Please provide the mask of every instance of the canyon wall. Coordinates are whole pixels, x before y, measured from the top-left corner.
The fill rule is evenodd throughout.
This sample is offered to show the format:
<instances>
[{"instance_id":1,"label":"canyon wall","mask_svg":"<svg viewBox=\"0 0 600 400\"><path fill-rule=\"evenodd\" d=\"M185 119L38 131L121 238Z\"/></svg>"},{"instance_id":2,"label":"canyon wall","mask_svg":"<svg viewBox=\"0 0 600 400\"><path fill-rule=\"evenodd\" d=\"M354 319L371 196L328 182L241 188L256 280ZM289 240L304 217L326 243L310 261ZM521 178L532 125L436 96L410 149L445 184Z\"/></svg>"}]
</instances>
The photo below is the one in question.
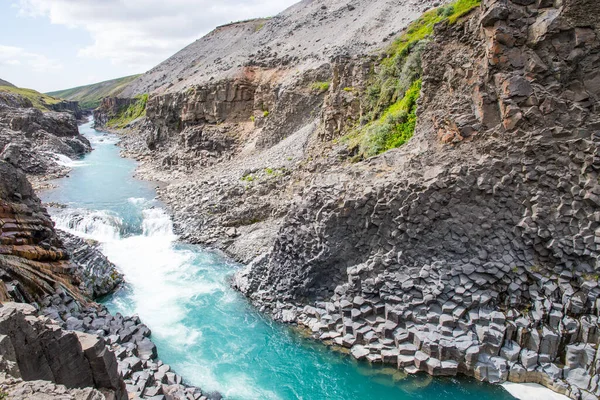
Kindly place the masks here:
<instances>
[{"instance_id":1,"label":"canyon wall","mask_svg":"<svg viewBox=\"0 0 600 400\"><path fill-rule=\"evenodd\" d=\"M598 398L598 381L599 207L598 162L600 74L599 4L591 0L485 0L472 12L436 25L433 35L418 43L421 86L414 136L404 145L368 159L347 143L369 120L367 103L375 76L390 63L373 51L398 34L429 2L410 8L408 17L399 17L403 3L390 10L380 2L301 2L297 36L282 31L292 19L293 8L261 26L257 21L220 28L137 80L125 93L150 92L146 116L124 135L124 153L141 160L140 176L169 183L158 192L171 208L179 232L186 241L214 246L249 264L234 278L234 285L273 318L309 327L314 337L349 349L356 358L435 375L467 374L488 382L537 382L575 398ZM359 22L348 22L361 13L362 33L355 33ZM341 30L351 26L352 41ZM242 45L237 42L244 33L250 38ZM199 56L209 51L217 52L205 60ZM311 40L301 32L313 28ZM233 39L230 48L218 42Z\"/></svg>"},{"instance_id":2,"label":"canyon wall","mask_svg":"<svg viewBox=\"0 0 600 400\"><path fill-rule=\"evenodd\" d=\"M598 118L600 45L596 1L533 2L534 1L483 1L481 10L459 24L438 26L422 57L423 73L416 131L408 145L360 165L345 167L346 178L332 184L317 175L288 212L271 252L247 267L237 278L236 285L259 306L279 319L302 322L321 338L351 348L354 356L436 375L468 374L485 381L539 382L573 398L595 398L599 395L597 383L598 266L598 145L600 122Z\"/></svg>"}]
</instances>

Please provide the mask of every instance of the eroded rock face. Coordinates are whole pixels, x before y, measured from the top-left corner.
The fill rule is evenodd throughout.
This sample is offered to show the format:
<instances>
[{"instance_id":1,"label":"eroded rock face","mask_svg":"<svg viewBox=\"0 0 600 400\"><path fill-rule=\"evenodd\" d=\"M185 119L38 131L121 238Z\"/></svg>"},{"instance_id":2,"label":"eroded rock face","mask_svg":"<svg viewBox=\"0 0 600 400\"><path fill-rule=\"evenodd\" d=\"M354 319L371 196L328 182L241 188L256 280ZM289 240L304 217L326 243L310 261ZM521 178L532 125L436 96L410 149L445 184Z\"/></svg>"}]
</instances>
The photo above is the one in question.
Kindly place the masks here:
<instances>
[{"instance_id":1,"label":"eroded rock face","mask_svg":"<svg viewBox=\"0 0 600 400\"><path fill-rule=\"evenodd\" d=\"M0 270L2 282L0 289L2 300L14 299L18 301L35 302L45 295L53 293L56 287L61 286L70 291L75 297L79 298L76 288L80 280L76 277L76 266L69 260L69 256L54 231L53 223L34 192L25 175L7 163L0 161Z\"/></svg>"},{"instance_id":2,"label":"eroded rock face","mask_svg":"<svg viewBox=\"0 0 600 400\"><path fill-rule=\"evenodd\" d=\"M81 281L80 290L90 298L95 299L113 292L123 281L123 275L119 273L116 266L101 253L98 243L91 241L87 241L66 232L58 230L57 235L70 257L70 261L77 266L77 273L80 277Z\"/></svg>"},{"instance_id":3,"label":"eroded rock face","mask_svg":"<svg viewBox=\"0 0 600 400\"><path fill-rule=\"evenodd\" d=\"M423 371L436 375L468 374L489 382L537 382L574 398L599 395L594 362L598 349L598 247L598 147L600 143L597 80L600 52L597 1L530 2L484 0L480 11L456 25L439 27L423 55L423 88L419 106L419 121L415 135L406 147L354 166L338 167L313 177L286 217L270 254L257 260L236 276L236 285L262 309L283 320L300 322L312 329L316 336L353 349L353 354L373 362L391 363L412 372ZM325 114L333 136L346 111L339 110L337 115ZM353 99L331 99L352 109ZM325 175L337 174L338 180L327 179Z\"/></svg>"},{"instance_id":4,"label":"eroded rock face","mask_svg":"<svg viewBox=\"0 0 600 400\"><path fill-rule=\"evenodd\" d=\"M80 333L64 331L46 317L37 317L35 308L26 304L6 303L0 309L0 335L2 342L0 353L3 363L8 364L2 372L14 378L20 378L24 381L43 381L47 383L35 382L26 383L12 380L6 381L6 375L0 384L7 387L9 395L13 395L17 398L34 398L42 395L37 393L53 394L57 389L52 383L64 386L71 389L78 388L90 388L86 391L73 391L72 395L76 398L84 393L101 398L100 392L92 390L94 387L101 390L117 399L126 399L127 395L124 382L118 372L115 355L106 348L103 341L96 336Z\"/></svg>"},{"instance_id":5,"label":"eroded rock face","mask_svg":"<svg viewBox=\"0 0 600 400\"><path fill-rule=\"evenodd\" d=\"M20 96L9 93L0 93L0 159L9 163L28 174L37 175L46 175L66 173L67 169L57 164L56 154L65 155L74 159L92 150L88 140L79 134L75 117L71 112L43 112L33 107L30 101Z\"/></svg>"}]
</instances>

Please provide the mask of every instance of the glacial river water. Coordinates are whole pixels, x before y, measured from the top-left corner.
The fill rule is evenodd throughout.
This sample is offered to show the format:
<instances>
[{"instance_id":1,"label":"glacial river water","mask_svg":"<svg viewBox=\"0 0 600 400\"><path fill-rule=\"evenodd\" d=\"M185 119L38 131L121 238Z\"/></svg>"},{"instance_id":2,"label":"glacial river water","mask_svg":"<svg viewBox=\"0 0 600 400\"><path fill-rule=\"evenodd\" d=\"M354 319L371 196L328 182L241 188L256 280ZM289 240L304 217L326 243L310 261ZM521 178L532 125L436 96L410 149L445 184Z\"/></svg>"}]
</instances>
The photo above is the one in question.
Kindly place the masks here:
<instances>
[{"instance_id":1,"label":"glacial river water","mask_svg":"<svg viewBox=\"0 0 600 400\"><path fill-rule=\"evenodd\" d=\"M471 379L418 377L406 376L393 368L380 368L357 362L262 316L253 309L242 296L229 287L228 278L240 267L216 253L200 247L178 244L170 219L156 199L153 184L132 178L136 165L134 161L120 158L116 137L95 131L88 123L79 128L92 142L94 151L79 161L61 160L74 168L69 176L55 182L59 187L41 194L43 201L66 204L69 208L51 211L57 226L78 235L100 241L104 252L126 276L127 285L104 301L111 311L138 315L150 327L161 359L172 366L188 382L208 391L217 390L228 399L324 399L341 400L364 399L421 399L426 400L457 399L490 400L513 399L503 388L476 382Z\"/></svg>"}]
</instances>

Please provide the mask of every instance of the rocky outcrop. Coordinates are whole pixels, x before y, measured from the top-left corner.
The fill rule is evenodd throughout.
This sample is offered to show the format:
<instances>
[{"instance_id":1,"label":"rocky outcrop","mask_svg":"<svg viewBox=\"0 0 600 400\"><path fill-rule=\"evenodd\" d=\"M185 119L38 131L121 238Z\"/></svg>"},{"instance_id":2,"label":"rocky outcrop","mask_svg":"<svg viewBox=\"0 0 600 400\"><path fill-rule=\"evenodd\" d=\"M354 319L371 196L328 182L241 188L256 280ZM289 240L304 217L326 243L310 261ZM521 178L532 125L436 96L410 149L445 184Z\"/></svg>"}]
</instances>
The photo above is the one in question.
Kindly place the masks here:
<instances>
[{"instance_id":1,"label":"rocky outcrop","mask_svg":"<svg viewBox=\"0 0 600 400\"><path fill-rule=\"evenodd\" d=\"M79 283L76 273L76 267L69 259L69 255L54 232L53 223L24 175L8 164L0 160L0 271L1 275L0 291L2 300L12 299L25 302L36 302L46 295L52 294L57 287L62 287L79 299L76 288Z\"/></svg>"},{"instance_id":2,"label":"rocky outcrop","mask_svg":"<svg viewBox=\"0 0 600 400\"><path fill-rule=\"evenodd\" d=\"M79 134L75 117L71 113L63 112L43 112L33 107L29 100L19 95L2 92L0 96L0 159L9 163L28 174L33 175L55 177L67 173L68 169L58 164L60 154L74 159L92 150L88 140Z\"/></svg>"},{"instance_id":3,"label":"rocky outcrop","mask_svg":"<svg viewBox=\"0 0 600 400\"><path fill-rule=\"evenodd\" d=\"M69 101L65 100L55 104L51 104L46 106L53 111L62 113L67 112L74 116L77 121L83 120L84 116L84 112L81 109L77 101Z\"/></svg>"},{"instance_id":4,"label":"rocky outcrop","mask_svg":"<svg viewBox=\"0 0 600 400\"><path fill-rule=\"evenodd\" d=\"M135 99L129 98L107 97L101 100L99 107L93 110L94 126L98 129L103 129L107 127L110 120L118 116L119 111L127 107L135 102Z\"/></svg>"},{"instance_id":5,"label":"rocky outcrop","mask_svg":"<svg viewBox=\"0 0 600 400\"><path fill-rule=\"evenodd\" d=\"M596 200L598 169L598 63L600 56L598 2L573 0L551 2L483 0L481 10L455 25L440 25L423 55L423 85L415 135L407 146L352 166L339 166L313 175L286 215L271 252L256 260L237 276L234 284L263 309L283 321L303 323L318 337L349 348L356 358L436 375L467 374L488 382L537 382L577 399L598 397L596 361L598 348L598 281L597 216L600 204ZM334 127L324 138L335 136L336 118L324 114ZM355 107L351 98L346 109Z\"/></svg>"},{"instance_id":6,"label":"rocky outcrop","mask_svg":"<svg viewBox=\"0 0 600 400\"><path fill-rule=\"evenodd\" d=\"M144 399L171 399L175 400L200 399L221 399L219 393L202 393L201 389L184 384L182 377L173 372L170 367L158 359L156 346L150 338L151 332L147 326L143 324L137 316L125 317L118 313L112 316L104 306L82 307L64 292L59 292L43 300L41 313L50 318L64 329L76 331L81 343L84 354L92 353L96 354L100 353L111 359L111 366L118 370L118 376L123 378L129 395ZM95 377L96 387L102 387L102 382L110 381L110 375L105 373L101 379ZM106 364L103 358L89 362L92 367L99 363L101 367Z\"/></svg>"},{"instance_id":7,"label":"rocky outcrop","mask_svg":"<svg viewBox=\"0 0 600 400\"><path fill-rule=\"evenodd\" d=\"M77 266L77 273L80 277L81 283L80 288L81 292L86 294L89 298L94 299L104 296L113 292L124 281L123 276L118 270L116 266L102 254L99 243L89 240L85 240L64 231L58 230L57 235L68 253L71 261Z\"/></svg>"},{"instance_id":8,"label":"rocky outcrop","mask_svg":"<svg viewBox=\"0 0 600 400\"><path fill-rule=\"evenodd\" d=\"M72 391L71 395L75 398L84 394L91 395L101 398L128 399L124 383L118 371L115 355L107 349L103 340L96 336L82 333L64 331L46 317L37 317L35 308L25 304L7 303L0 308L0 335L1 339L0 354L4 376L0 384L11 398L40 398L44 392L46 396L63 395L57 387L49 382L71 389L89 389ZM21 382L7 377L18 378L29 382Z\"/></svg>"}]
</instances>

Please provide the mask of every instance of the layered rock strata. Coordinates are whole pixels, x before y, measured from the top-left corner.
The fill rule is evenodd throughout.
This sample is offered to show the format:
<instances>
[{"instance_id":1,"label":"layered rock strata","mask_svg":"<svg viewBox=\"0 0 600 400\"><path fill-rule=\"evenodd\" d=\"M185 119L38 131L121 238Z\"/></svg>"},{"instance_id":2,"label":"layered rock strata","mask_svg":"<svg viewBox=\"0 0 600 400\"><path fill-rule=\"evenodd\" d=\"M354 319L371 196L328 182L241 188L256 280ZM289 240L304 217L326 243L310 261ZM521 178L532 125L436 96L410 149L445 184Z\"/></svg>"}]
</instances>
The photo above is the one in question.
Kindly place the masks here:
<instances>
[{"instance_id":1,"label":"layered rock strata","mask_svg":"<svg viewBox=\"0 0 600 400\"><path fill-rule=\"evenodd\" d=\"M53 223L34 192L25 175L7 163L0 161L0 273L2 274L0 284L0 293L3 301L13 300L31 303L39 301L45 296L53 293L56 288L61 287L70 292L74 297L81 298L76 288L79 284L76 265L71 262L68 254L62 243L56 235Z\"/></svg>"}]
</instances>

